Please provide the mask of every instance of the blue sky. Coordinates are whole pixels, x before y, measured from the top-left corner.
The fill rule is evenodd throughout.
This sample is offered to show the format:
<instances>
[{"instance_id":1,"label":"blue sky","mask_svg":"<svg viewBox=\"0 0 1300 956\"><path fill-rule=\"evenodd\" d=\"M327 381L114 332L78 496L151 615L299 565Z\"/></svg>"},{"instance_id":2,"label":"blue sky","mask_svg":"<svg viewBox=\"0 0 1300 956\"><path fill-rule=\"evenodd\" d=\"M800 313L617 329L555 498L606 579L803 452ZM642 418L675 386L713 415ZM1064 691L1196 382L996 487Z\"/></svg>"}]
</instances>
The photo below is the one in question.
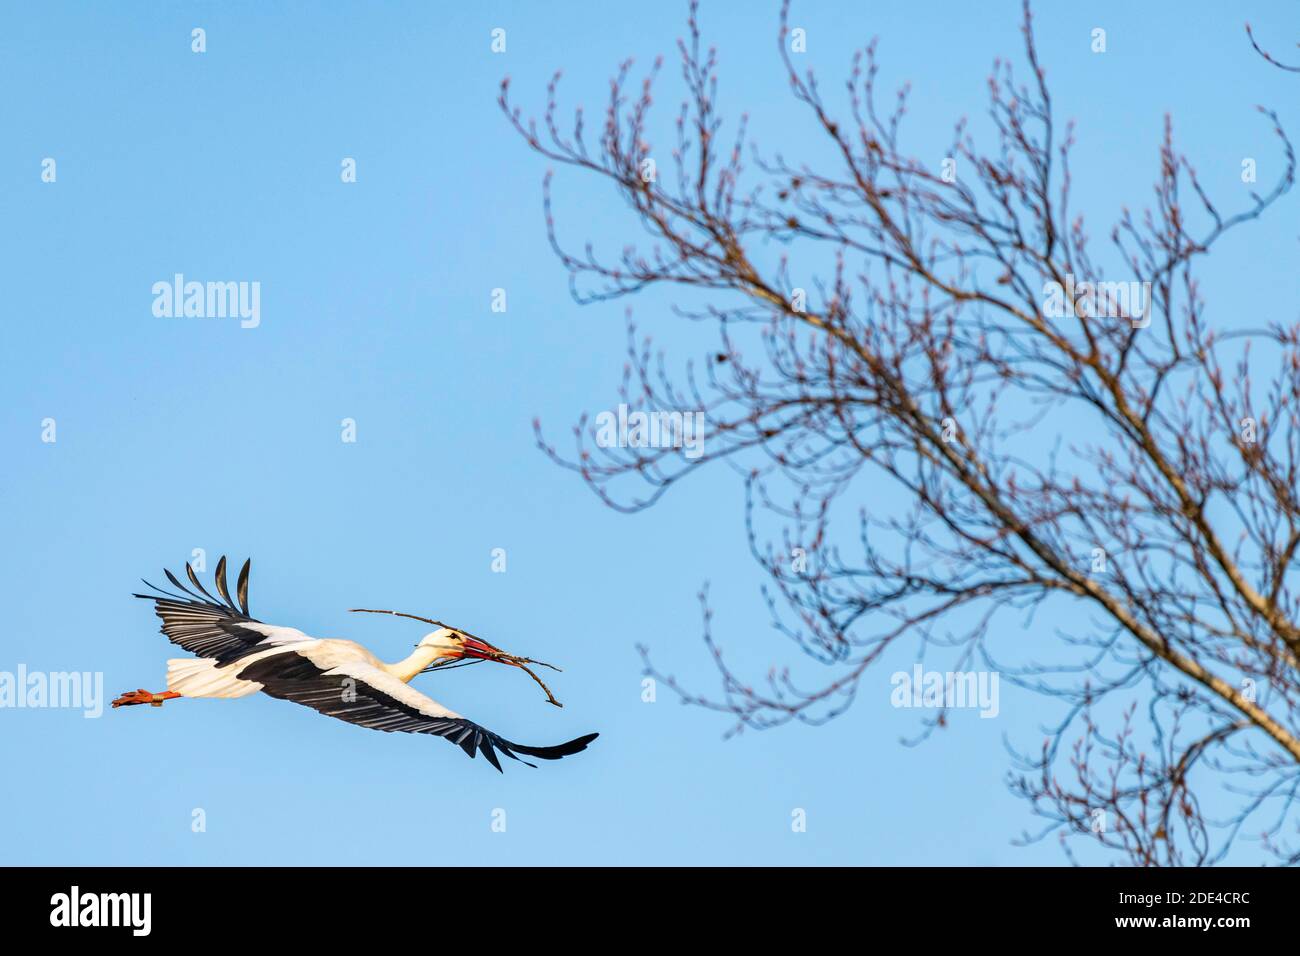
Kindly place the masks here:
<instances>
[{"instance_id":1,"label":"blue sky","mask_svg":"<svg viewBox=\"0 0 1300 956\"><path fill-rule=\"evenodd\" d=\"M957 712L949 728L915 749L898 743L918 730L917 714L889 706L889 666L878 671L848 715L820 729L794 726L724 741L725 721L670 700L642 703L638 642L685 682L713 690L695 595L710 580L717 639L760 675L792 650L771 628L744 540L741 486L727 469L704 470L647 514L618 516L533 448L533 416L561 440L579 413L611 407L622 366L624 302L578 307L545 241L539 185L546 166L519 142L494 106L500 78L509 73L520 105L539 109L550 72L565 67L564 95L598 112L618 61L673 53L686 5L524 4L178 2L128 5L8 3L0 14L0 178L6 320L0 395L0 579L6 618L0 669L102 671L106 693L162 685L168 646L148 606L128 597L140 578L179 568L195 548L254 559L251 605L261 620L363 641L388 660L406 655L422 626L345 614L359 604L433 615L565 668L552 684L565 709L550 708L521 673L483 666L420 679L425 692L509 738L540 745L599 730L589 752L535 771L512 765L503 777L438 740L367 732L263 696L120 710L89 721L74 710L0 710L0 861L16 863L353 864L1062 864L1055 845L1011 846L1032 818L1006 788L1005 738L1032 748L1053 705L1004 686L999 720ZM1257 155L1264 183L1278 154L1255 104L1271 105L1300 137L1300 84L1252 54L1241 27L1247 18L1284 58L1300 34L1294 3L1246 2L1039 4L1038 31L1059 115L1078 119L1077 202L1102 238L1120 207L1148 200L1164 113L1212 192L1240 198L1240 158ZM791 20L809 30L809 62L837 89L854 47L880 35L883 83L913 82L913 151L940 150L959 115L980 113L991 59L1019 53L1017 3L799 3ZM721 55L723 113L750 112L755 141L794 156L819 155L804 114L787 93L776 52L776 5L711 2L701 20ZM1295 320L1298 198L1291 194L1262 222L1227 239L1201 274L1218 321ZM154 317L150 286L179 272L196 279L260 281L262 324ZM587 181L562 174L556 184L561 232L618 246L635 232L622 205ZM655 292L631 302L638 320L684 360L711 337L672 322L670 296ZM1042 620L1006 645L1050 639ZM670 68L659 101L667 109L680 91ZM1091 54L1089 31L1107 29L1108 53ZM342 158L356 158L358 182L340 183ZM507 53L490 52L492 28L507 30ZM508 312L489 310L492 289L507 289ZM206 29L207 53L191 53L192 28ZM506 549L507 573L492 573L491 549ZM807 811L807 833L791 832L791 809ZM357 442L340 441L341 419L357 421ZM40 441L44 418L57 420L57 443ZM41 182L43 158L57 160L57 182ZM490 829L496 808L507 811L506 833ZM191 832L194 809L206 814L206 832Z\"/></svg>"}]
</instances>

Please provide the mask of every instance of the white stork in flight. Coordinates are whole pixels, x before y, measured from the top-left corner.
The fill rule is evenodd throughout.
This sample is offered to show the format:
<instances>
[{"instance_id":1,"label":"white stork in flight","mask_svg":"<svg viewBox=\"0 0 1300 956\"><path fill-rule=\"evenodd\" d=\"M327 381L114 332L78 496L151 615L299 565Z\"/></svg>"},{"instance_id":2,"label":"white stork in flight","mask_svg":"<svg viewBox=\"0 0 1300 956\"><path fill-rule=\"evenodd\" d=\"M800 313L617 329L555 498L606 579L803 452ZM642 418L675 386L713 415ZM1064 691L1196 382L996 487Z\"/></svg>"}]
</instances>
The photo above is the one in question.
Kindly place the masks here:
<instances>
[{"instance_id":1,"label":"white stork in flight","mask_svg":"<svg viewBox=\"0 0 1300 956\"><path fill-rule=\"evenodd\" d=\"M552 747L531 747L510 742L445 707L408 685L416 675L459 661L493 660L525 669L532 659L515 657L467 633L425 618L415 618L441 626L423 637L409 657L392 664L385 663L360 644L344 639L315 639L294 628L264 624L250 616L247 592L251 560L245 563L237 579L238 606L228 594L224 555L216 565L215 582L220 601L206 591L187 562L186 569L193 592L165 569L166 577L182 594L176 594L143 582L156 593L133 596L154 601L162 632L173 643L199 657L168 660L166 691L158 694L141 689L114 699L112 706L147 704L157 707L174 698L239 698L258 691L307 706L329 716L372 729L438 735L460 746L471 759L479 752L500 772L499 752L519 761L521 754L551 761L583 751L598 734L591 733ZM559 705L547 689L548 701Z\"/></svg>"}]
</instances>

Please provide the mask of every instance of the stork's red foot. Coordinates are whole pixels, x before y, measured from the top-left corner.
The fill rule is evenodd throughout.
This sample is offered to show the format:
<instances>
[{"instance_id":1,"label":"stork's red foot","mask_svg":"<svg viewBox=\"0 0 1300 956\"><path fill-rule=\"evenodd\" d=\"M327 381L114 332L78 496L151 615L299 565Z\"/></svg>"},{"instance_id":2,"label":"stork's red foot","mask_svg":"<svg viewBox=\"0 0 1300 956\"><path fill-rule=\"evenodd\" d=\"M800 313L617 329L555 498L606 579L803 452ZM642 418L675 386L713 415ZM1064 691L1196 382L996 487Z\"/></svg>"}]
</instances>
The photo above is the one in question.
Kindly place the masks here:
<instances>
[{"instance_id":1,"label":"stork's red foot","mask_svg":"<svg viewBox=\"0 0 1300 956\"><path fill-rule=\"evenodd\" d=\"M125 693L112 702L112 707L116 708L120 706L146 704L157 707L161 707L164 701L182 696L175 692L167 691L159 693L150 692L144 689L139 689L135 691Z\"/></svg>"}]
</instances>

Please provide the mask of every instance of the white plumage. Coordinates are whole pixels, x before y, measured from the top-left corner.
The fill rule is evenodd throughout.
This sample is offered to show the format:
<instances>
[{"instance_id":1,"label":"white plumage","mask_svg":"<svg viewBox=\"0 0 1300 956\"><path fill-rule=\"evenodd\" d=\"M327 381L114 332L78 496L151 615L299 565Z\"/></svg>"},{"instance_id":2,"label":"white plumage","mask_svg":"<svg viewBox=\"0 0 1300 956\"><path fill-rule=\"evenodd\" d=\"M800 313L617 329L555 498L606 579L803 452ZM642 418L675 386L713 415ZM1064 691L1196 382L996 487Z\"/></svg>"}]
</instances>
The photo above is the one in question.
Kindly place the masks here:
<instances>
[{"instance_id":1,"label":"white plumage","mask_svg":"<svg viewBox=\"0 0 1300 956\"><path fill-rule=\"evenodd\" d=\"M597 735L592 733L553 747L531 747L507 741L409 686L409 682L436 662L462 658L528 662L522 658L513 658L473 637L444 626L424 636L411 655L394 663L385 663L360 644L345 639L315 639L297 629L266 624L251 618L246 594L251 561L244 564L237 582L238 605L229 597L223 556L216 567L215 582L220 601L205 590L190 565L185 566L193 591L166 570L167 579L183 594L174 594L148 584L156 593L135 595L153 602L168 640L199 657L167 660L167 692L156 695L142 689L114 700L113 707L132 704L161 705L165 700L179 698L241 698L259 691L308 706L324 714L371 729L432 734L451 740L472 757L481 752L499 771L498 751L518 760L517 753L551 760L582 751Z\"/></svg>"}]
</instances>

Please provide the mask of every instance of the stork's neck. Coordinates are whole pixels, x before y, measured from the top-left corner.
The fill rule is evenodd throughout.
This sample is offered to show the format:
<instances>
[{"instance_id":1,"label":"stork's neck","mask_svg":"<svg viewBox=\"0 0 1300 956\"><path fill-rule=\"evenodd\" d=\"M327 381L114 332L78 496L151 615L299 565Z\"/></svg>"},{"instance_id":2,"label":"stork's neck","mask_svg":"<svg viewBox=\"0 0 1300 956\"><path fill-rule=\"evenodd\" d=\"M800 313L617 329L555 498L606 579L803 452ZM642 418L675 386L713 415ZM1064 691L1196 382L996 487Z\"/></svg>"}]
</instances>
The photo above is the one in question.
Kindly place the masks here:
<instances>
[{"instance_id":1,"label":"stork's neck","mask_svg":"<svg viewBox=\"0 0 1300 956\"><path fill-rule=\"evenodd\" d=\"M443 655L443 649L423 645L416 648L412 654L400 661L384 665L385 669L391 674L404 682L408 683L435 660Z\"/></svg>"}]
</instances>

